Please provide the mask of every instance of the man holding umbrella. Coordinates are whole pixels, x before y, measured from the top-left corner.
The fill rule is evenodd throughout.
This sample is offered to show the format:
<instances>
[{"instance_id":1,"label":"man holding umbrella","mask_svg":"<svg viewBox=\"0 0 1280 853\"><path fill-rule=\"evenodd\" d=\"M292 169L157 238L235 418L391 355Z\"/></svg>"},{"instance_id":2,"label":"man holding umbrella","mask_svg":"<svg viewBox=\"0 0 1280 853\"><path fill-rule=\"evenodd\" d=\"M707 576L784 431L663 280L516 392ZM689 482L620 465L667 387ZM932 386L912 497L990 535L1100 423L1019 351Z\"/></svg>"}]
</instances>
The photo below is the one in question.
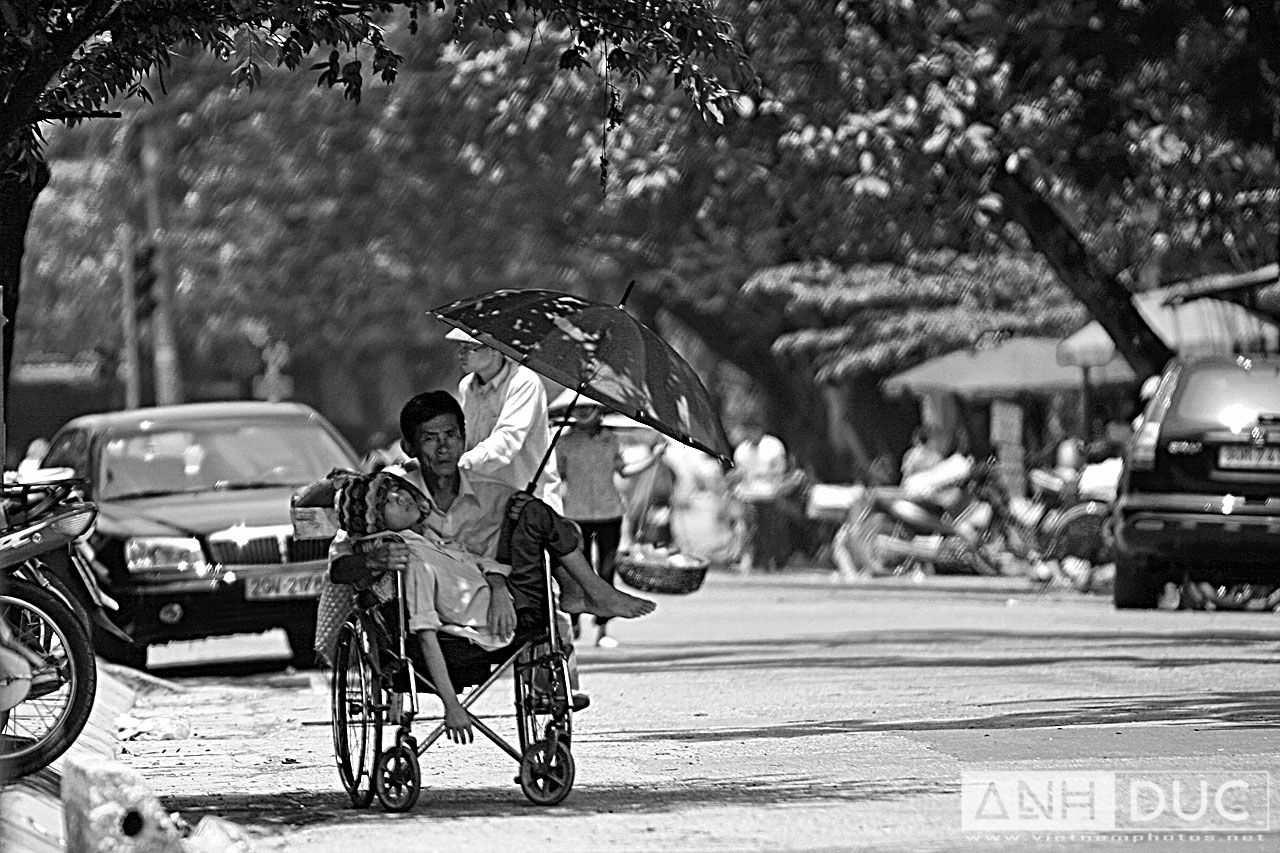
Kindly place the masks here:
<instances>
[{"instance_id":1,"label":"man holding umbrella","mask_svg":"<svg viewBox=\"0 0 1280 853\"><path fill-rule=\"evenodd\" d=\"M597 400L608 408L684 444L714 456L723 465L732 465L732 452L713 398L693 369L662 337L626 312L622 303L610 305L555 291L531 288L500 290L429 310L431 315L453 327L447 337L469 347L464 367L474 374L485 369L486 382L503 382L503 368L512 371L502 400L512 400L527 371L536 388L529 388L530 400L520 408L546 425L545 393L535 373ZM554 464L554 455L544 452L540 436L550 434L546 427L542 433L532 429L524 434L531 445L521 457L532 460L542 453L529 475ZM513 360L483 368L470 363L481 350L475 344L482 344ZM467 399L469 426L472 389L478 387L469 377L462 390ZM507 407L502 404L493 432L502 428L498 420L506 420ZM539 476L534 492L538 495L548 488ZM507 469L508 483L517 479L515 471ZM471 459L469 465L487 464L489 460ZM483 427L483 416L474 427Z\"/></svg>"},{"instance_id":2,"label":"man holding umbrella","mask_svg":"<svg viewBox=\"0 0 1280 853\"><path fill-rule=\"evenodd\" d=\"M546 393L541 381L533 371L515 363L501 352L486 346L462 330L455 328L446 333L446 340L456 343L459 365L466 374L460 382L458 393L468 428L468 446L458 463L461 469L498 479L518 490L525 488L534 478L545 457L546 464L538 478L534 494L559 514L564 510L555 455L546 453L551 444Z\"/></svg>"}]
</instances>

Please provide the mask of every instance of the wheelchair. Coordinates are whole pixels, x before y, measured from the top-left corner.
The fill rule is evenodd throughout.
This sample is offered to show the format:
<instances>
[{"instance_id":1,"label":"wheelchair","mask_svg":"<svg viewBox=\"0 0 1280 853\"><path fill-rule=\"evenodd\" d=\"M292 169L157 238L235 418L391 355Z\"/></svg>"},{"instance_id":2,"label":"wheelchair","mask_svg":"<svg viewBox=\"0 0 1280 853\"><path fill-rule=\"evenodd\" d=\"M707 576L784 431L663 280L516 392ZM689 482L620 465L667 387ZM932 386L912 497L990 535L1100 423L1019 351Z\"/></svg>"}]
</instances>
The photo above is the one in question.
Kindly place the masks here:
<instances>
[{"instance_id":1,"label":"wheelchair","mask_svg":"<svg viewBox=\"0 0 1280 853\"><path fill-rule=\"evenodd\" d=\"M357 607L341 626L335 648L331 681L331 720L334 750L341 781L355 808L368 808L375 797L387 812L406 812L414 806L421 792L421 756L446 733L442 720L419 742L412 730L420 711L420 693L439 693L426 675L425 663L405 627L408 623L403 573L395 574L395 598L381 602L366 589L357 598ZM521 614L514 642L502 649L488 653L466 640L440 632L438 636L449 673L474 729L519 763L518 783L525 796L535 805L552 806L564 800L574 785L575 765L571 750L573 705L569 674L569 651L559 637L551 604L554 600L550 571L544 571L547 603L541 614ZM509 670L513 673L515 713L518 746L510 743L468 709Z\"/></svg>"}]
</instances>

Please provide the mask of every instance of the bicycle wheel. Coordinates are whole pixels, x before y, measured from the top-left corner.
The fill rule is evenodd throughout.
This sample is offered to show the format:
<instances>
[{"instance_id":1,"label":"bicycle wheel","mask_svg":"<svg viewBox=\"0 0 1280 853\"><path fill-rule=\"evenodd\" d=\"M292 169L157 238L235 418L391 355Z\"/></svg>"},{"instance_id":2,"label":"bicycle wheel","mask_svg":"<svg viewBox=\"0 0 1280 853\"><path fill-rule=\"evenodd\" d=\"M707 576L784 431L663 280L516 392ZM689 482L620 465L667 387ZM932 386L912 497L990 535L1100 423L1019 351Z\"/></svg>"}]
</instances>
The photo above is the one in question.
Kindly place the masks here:
<instances>
[{"instance_id":1,"label":"bicycle wheel","mask_svg":"<svg viewBox=\"0 0 1280 853\"><path fill-rule=\"evenodd\" d=\"M356 620L350 620L341 627L335 649L333 673L331 684L331 718L335 755L341 781L355 808L368 808L374 796L373 767L380 753L383 718L381 690L371 665L368 638Z\"/></svg>"},{"instance_id":2,"label":"bicycle wheel","mask_svg":"<svg viewBox=\"0 0 1280 853\"><path fill-rule=\"evenodd\" d=\"M26 698L3 715L3 726L0 730L0 784L31 773L48 765L67 750L84 729L90 715L96 693L96 663L90 638L83 622L54 594L29 582L6 580L0 588L0 615L13 642L33 664L30 689Z\"/></svg>"}]
</instances>

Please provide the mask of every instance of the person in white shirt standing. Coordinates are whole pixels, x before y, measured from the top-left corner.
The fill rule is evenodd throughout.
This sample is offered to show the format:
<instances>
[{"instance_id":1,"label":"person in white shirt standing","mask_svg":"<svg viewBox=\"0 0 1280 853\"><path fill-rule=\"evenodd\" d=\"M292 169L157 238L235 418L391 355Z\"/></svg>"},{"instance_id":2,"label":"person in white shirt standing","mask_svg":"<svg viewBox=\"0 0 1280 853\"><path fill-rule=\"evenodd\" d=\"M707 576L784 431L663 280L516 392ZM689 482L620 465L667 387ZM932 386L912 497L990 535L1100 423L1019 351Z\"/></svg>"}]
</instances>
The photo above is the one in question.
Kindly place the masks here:
<instances>
[{"instance_id":1,"label":"person in white shirt standing","mask_svg":"<svg viewBox=\"0 0 1280 853\"><path fill-rule=\"evenodd\" d=\"M744 438L734 450L734 468L730 475L735 481L735 494L741 506L742 530L742 553L739 563L740 572L748 572L757 567L769 570L782 568L780 549L782 545L781 515L777 500L788 470L787 451L779 439L766 433L759 418L752 416L743 425Z\"/></svg>"},{"instance_id":2,"label":"person in white shirt standing","mask_svg":"<svg viewBox=\"0 0 1280 853\"><path fill-rule=\"evenodd\" d=\"M497 479L521 491L528 486L546 455L551 443L546 392L538 375L459 329L451 329L445 339L455 343L460 366L465 373L458 390L467 425L468 446L457 464L460 468ZM564 512L556 457L552 453L538 481L533 494L558 513Z\"/></svg>"}]
</instances>

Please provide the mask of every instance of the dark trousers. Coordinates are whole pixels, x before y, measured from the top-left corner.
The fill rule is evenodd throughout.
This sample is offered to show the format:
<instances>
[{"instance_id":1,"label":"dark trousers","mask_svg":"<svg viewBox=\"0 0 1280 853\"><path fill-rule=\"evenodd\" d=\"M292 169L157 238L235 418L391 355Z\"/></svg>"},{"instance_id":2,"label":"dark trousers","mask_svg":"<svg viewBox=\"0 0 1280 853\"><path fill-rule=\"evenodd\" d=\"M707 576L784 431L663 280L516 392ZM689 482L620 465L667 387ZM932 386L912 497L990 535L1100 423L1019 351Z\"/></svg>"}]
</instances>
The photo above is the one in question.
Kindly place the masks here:
<instances>
[{"instance_id":1,"label":"dark trousers","mask_svg":"<svg viewBox=\"0 0 1280 853\"><path fill-rule=\"evenodd\" d=\"M610 585L614 585L617 553L621 539L622 519L620 517L601 521L575 521L582 533L582 547L585 555L598 575ZM601 627L605 626L609 620L596 617L596 624ZM593 542L596 549L597 555L593 560L592 549ZM576 628L578 622L578 615L574 614L573 621Z\"/></svg>"},{"instance_id":2,"label":"dark trousers","mask_svg":"<svg viewBox=\"0 0 1280 853\"><path fill-rule=\"evenodd\" d=\"M560 516L539 500L524 491L510 498L499 537L496 559L511 566L511 573L508 580L517 614L523 618L544 614L547 607L544 555L549 554L553 561L576 550L583 543L577 526Z\"/></svg>"}]
</instances>

